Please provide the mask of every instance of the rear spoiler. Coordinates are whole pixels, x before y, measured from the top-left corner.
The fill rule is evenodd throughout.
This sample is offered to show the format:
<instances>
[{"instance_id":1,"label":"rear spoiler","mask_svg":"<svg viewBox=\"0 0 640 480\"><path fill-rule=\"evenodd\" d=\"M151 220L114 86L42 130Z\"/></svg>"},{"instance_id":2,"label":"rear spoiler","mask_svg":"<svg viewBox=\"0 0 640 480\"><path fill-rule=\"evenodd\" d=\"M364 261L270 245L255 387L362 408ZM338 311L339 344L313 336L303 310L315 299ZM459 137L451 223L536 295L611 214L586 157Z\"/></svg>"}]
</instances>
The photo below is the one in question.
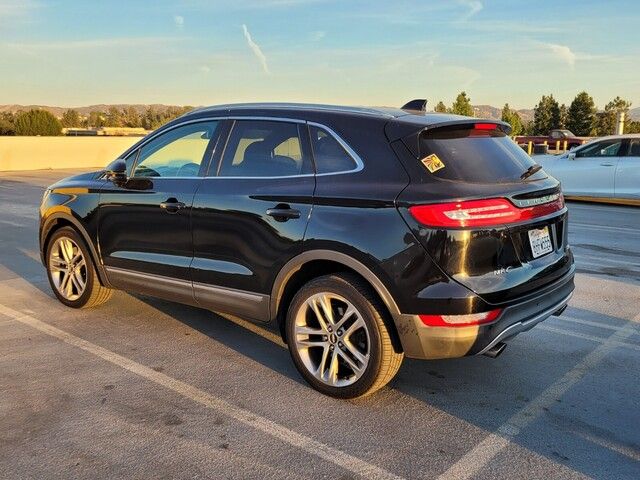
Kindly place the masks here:
<instances>
[{"instance_id":1,"label":"rear spoiler","mask_svg":"<svg viewBox=\"0 0 640 480\"><path fill-rule=\"evenodd\" d=\"M421 133L439 128L459 125L461 126L466 125L481 124L486 125L490 124L495 125L506 134L509 135L512 129L508 123L501 121L458 116L459 115L444 115L445 119L429 124L420 124L414 121L405 121L411 116L399 117L387 123L385 127L385 132L390 142L400 139L402 139L404 143L414 155L419 156L418 140ZM428 119L433 114L428 114L420 118Z\"/></svg>"}]
</instances>

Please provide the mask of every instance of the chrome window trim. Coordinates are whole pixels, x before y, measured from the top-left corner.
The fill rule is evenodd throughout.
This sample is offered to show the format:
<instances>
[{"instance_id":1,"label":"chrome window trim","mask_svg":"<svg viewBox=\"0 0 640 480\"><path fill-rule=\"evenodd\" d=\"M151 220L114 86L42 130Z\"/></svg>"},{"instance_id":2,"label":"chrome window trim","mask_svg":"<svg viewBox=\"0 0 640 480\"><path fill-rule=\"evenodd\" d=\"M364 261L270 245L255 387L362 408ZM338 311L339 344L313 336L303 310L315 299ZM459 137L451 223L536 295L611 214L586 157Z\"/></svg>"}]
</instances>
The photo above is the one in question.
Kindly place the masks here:
<instances>
[{"instance_id":1,"label":"chrome window trim","mask_svg":"<svg viewBox=\"0 0 640 480\"><path fill-rule=\"evenodd\" d=\"M148 143L164 133L185 125L210 121L239 120L271 121L286 122L318 127L328 132L341 145L357 165L354 169L336 172L318 173L302 174L282 176L211 176L211 175L199 176L147 177L130 177L134 178L163 179L192 179L196 178L205 179L229 179L233 180L242 179L248 180L263 179L277 179L300 178L317 176L320 177L347 174L361 172L364 168L364 164L360 156L349 146L347 142L332 129L324 124L293 118L256 116L229 115L221 117L220 116L210 117L205 117L186 121L178 123L164 130L153 132L135 148L139 151ZM135 171L139 158L139 152L132 168L132 171Z\"/></svg>"}]
</instances>

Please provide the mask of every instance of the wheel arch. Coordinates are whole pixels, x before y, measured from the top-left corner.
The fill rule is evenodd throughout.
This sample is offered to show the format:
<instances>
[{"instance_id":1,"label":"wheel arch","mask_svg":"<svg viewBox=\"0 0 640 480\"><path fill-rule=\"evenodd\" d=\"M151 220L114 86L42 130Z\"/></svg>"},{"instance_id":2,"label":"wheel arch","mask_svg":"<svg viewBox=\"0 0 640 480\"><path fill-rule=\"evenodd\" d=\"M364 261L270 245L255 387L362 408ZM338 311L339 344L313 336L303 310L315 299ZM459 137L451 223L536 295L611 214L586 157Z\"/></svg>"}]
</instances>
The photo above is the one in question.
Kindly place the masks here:
<instances>
[{"instance_id":1,"label":"wheel arch","mask_svg":"<svg viewBox=\"0 0 640 480\"><path fill-rule=\"evenodd\" d=\"M80 221L71 215L61 212L56 212L47 217L42 225L40 239L40 250L42 263L46 266L46 252L50 239L54 232L63 227L68 226L72 227L83 239L88 248L99 279L102 286L111 287L102 264L100 261L100 257L87 231Z\"/></svg>"},{"instance_id":2,"label":"wheel arch","mask_svg":"<svg viewBox=\"0 0 640 480\"><path fill-rule=\"evenodd\" d=\"M379 298L389 314L390 325L388 325L394 348L398 353L403 351L394 319L401 315L398 306L387 288L375 273L360 261L346 254L329 250L309 250L295 257L282 267L277 276L272 289L270 308L271 318L276 320L283 340L287 341L284 325L288 306L296 292L303 284L316 277L333 273L351 273L360 277L369 284Z\"/></svg>"}]
</instances>

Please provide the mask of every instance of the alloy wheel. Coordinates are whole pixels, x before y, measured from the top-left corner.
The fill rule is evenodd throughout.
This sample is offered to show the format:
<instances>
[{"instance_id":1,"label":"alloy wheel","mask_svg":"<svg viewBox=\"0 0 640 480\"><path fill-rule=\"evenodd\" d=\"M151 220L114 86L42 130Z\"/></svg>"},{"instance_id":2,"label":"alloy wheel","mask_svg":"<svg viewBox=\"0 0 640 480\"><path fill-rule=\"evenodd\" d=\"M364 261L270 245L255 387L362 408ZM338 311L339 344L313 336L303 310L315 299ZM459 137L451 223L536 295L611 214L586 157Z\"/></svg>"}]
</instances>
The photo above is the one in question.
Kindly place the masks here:
<instances>
[{"instance_id":1,"label":"alloy wheel","mask_svg":"<svg viewBox=\"0 0 640 480\"><path fill-rule=\"evenodd\" d=\"M67 237L61 237L56 239L50 250L49 259L49 270L53 283L59 294L67 300L74 301L81 297L86 288L87 280L87 267L86 260L79 246L71 239Z\"/></svg>"},{"instance_id":2,"label":"alloy wheel","mask_svg":"<svg viewBox=\"0 0 640 480\"><path fill-rule=\"evenodd\" d=\"M354 305L342 296L327 292L320 292L309 297L296 313L294 331L295 335L294 344L304 366L313 376L325 384L334 387L343 387L355 383L365 372L369 363L371 344L368 328L361 314Z\"/></svg>"}]
</instances>

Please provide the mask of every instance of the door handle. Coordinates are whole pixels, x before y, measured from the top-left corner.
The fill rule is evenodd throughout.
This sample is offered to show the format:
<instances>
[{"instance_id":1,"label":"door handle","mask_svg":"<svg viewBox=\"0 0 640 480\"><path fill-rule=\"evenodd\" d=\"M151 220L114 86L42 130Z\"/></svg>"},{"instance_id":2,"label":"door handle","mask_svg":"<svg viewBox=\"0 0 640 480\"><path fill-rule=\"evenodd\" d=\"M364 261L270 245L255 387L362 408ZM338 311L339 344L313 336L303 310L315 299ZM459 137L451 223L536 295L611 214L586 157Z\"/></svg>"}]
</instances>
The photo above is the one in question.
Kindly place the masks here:
<instances>
[{"instance_id":1,"label":"door handle","mask_svg":"<svg viewBox=\"0 0 640 480\"><path fill-rule=\"evenodd\" d=\"M602 166L614 166L614 164L612 163L611 163L604 162L599 164Z\"/></svg>"},{"instance_id":2,"label":"door handle","mask_svg":"<svg viewBox=\"0 0 640 480\"><path fill-rule=\"evenodd\" d=\"M274 208L271 208L266 211L266 215L273 217L277 221L283 222L292 219L299 219L302 213L298 210L290 208L288 205L278 205Z\"/></svg>"},{"instance_id":3,"label":"door handle","mask_svg":"<svg viewBox=\"0 0 640 480\"><path fill-rule=\"evenodd\" d=\"M165 210L167 213L174 214L176 213L187 205L185 203L181 202L174 198L170 198L165 201L160 203L160 208Z\"/></svg>"}]
</instances>

